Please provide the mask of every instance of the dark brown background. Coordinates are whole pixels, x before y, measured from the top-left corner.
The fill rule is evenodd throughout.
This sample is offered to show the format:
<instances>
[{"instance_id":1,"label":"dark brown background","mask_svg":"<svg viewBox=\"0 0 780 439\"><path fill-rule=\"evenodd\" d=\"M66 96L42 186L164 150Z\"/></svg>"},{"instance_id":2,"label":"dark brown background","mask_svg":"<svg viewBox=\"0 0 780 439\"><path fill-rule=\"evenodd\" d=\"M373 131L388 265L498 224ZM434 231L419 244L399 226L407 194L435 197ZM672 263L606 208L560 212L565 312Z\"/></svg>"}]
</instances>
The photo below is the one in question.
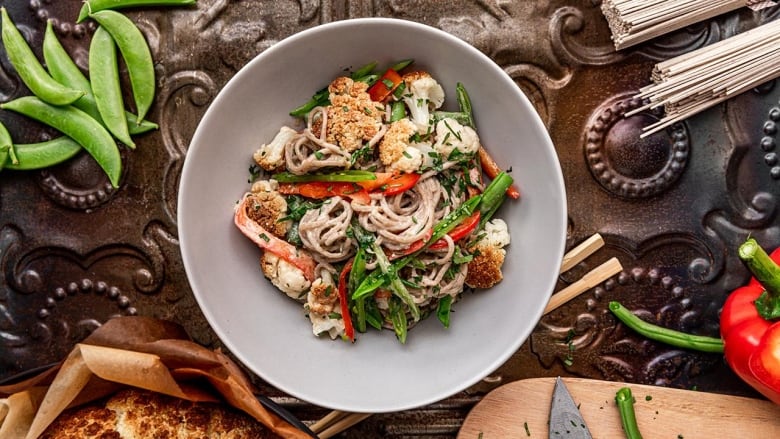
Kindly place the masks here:
<instances>
[{"instance_id":1,"label":"dark brown background","mask_svg":"<svg viewBox=\"0 0 780 439\"><path fill-rule=\"evenodd\" d=\"M626 270L541 320L533 335L507 363L479 385L438 403L416 410L374 416L349 432L346 437L453 437L468 411L485 392L503 383L527 377L569 375L754 396L753 392L734 377L719 355L698 354L645 341L616 323L605 305L615 299L663 325L717 337L719 309L728 293L749 277L734 250L750 234L769 249L780 245L780 166L777 153L780 90L773 81L647 139L638 139L639 129L659 116L650 112L623 119L622 114L637 104L631 95L648 82L653 64L779 17L780 6L754 12L746 8L618 53L614 51L598 0L351 1L325 0L274 1L200 0L196 7L128 12L147 36L157 65L158 93L150 119L159 122L161 130L138 138L138 149L122 153L126 170L120 187L115 191L86 154L46 172L0 172L0 379L62 358L78 340L113 316L140 314L181 322L196 341L213 348L220 345L190 292L179 252L176 213L177 184L189 141L200 118L221 87L250 59L284 37L321 23L357 17L379 16L409 19L435 26L463 38L497 61L531 99L552 135L563 168L569 204L569 248L597 231L606 238L607 247L560 279L559 289L608 258L617 255ZM53 19L60 38L82 67L86 67L88 42L94 25L74 25L80 0L15 0L1 2L39 52L46 18ZM56 134L7 111L0 114L17 142L34 142ZM0 51L0 100L5 101L28 93ZM327 413L258 382L263 391L310 422Z\"/></svg>"}]
</instances>

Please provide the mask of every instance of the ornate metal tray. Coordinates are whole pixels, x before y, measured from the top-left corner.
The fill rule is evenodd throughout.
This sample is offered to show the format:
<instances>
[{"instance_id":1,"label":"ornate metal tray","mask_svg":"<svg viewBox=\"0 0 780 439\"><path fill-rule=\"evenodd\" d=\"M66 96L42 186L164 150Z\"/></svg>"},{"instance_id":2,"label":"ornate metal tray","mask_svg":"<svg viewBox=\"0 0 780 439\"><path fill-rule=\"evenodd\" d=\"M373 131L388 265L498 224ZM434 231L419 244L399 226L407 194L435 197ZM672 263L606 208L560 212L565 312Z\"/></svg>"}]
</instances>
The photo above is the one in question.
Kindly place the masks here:
<instances>
[{"instance_id":1,"label":"ornate metal tray","mask_svg":"<svg viewBox=\"0 0 780 439\"><path fill-rule=\"evenodd\" d=\"M618 300L634 310L652 314L666 326L717 337L719 309L728 293L749 278L734 250L749 234L769 249L780 246L778 131L780 90L773 81L646 139L639 139L640 128L659 117L651 112L625 118L624 113L640 104L631 96L648 81L653 64L780 17L778 5L755 13L746 8L616 53L597 0L567 1L383 1L274 1L200 0L196 7L128 12L145 33L156 61L158 96L150 118L160 123L160 130L139 138L137 150L123 156L126 176L116 190L86 155L42 172L0 172L0 262L3 275L0 290L0 379L62 358L74 344L112 316L139 314L180 322L197 342L212 347L220 346L190 292L178 248L176 201L178 179L191 135L214 95L241 66L277 41L300 30L334 20L372 16L404 18L439 27L473 44L500 64L531 99L549 129L561 161L568 191L570 247L596 232L603 234L607 248L559 279L560 289L612 256L620 258L625 271L543 318L523 347L492 376L465 392L419 410L373 416L348 432L345 437L453 437L469 409L492 387L521 378L566 375L756 396L729 371L719 355L699 354L648 342L621 328L606 308L609 300ZM32 0L3 2L23 32L40 48L46 19L51 19L61 40L84 69L93 24L74 24L81 1ZM0 119L22 143L53 137L54 132L4 110ZM308 422L321 418L328 410L296 400L257 380L261 390ZM28 93L0 51L0 101Z\"/></svg>"}]
</instances>

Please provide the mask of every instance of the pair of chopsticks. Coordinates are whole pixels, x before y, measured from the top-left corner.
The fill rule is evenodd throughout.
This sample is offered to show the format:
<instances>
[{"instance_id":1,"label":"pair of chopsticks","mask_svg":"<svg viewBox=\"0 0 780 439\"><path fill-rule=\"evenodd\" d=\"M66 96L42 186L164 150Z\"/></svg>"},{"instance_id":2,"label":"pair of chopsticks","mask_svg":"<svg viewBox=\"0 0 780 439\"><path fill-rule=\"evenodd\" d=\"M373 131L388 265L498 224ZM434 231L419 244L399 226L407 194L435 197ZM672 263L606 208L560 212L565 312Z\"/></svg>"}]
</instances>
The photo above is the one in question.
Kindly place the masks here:
<instances>
[{"instance_id":1,"label":"pair of chopsticks","mask_svg":"<svg viewBox=\"0 0 780 439\"><path fill-rule=\"evenodd\" d=\"M327 439L345 430L371 416L373 413L354 413L337 410L334 410L320 420L310 426L310 430L317 434L319 439Z\"/></svg>"},{"instance_id":2,"label":"pair of chopsticks","mask_svg":"<svg viewBox=\"0 0 780 439\"><path fill-rule=\"evenodd\" d=\"M544 311L545 315L576 297L603 282L612 276L622 271L622 266L615 256L587 273L581 278L553 295ZM345 430L371 416L371 413L354 413L334 410L312 425L310 429L321 439L327 439ZM604 241L601 235L596 233L565 254L561 263L560 274L565 273L604 246Z\"/></svg>"}]
</instances>

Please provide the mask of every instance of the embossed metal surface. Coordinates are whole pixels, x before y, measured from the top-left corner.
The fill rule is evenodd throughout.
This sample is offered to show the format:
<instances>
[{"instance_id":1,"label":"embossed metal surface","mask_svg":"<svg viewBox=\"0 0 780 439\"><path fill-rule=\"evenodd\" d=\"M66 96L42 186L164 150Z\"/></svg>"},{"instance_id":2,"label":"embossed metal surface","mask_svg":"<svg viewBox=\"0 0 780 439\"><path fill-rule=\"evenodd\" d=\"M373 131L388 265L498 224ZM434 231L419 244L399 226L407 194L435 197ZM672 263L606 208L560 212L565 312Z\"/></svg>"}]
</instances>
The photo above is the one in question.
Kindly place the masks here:
<instances>
[{"instance_id":1,"label":"embossed metal surface","mask_svg":"<svg viewBox=\"0 0 780 439\"><path fill-rule=\"evenodd\" d=\"M640 129L659 117L649 112L626 118L622 115L637 105L632 93L647 82L654 63L705 45L780 16L778 5L755 13L745 8L616 54L597 0L345 1L323 0L275 1L199 0L197 7L127 12L150 41L158 78L158 95L149 119L159 122L161 130L138 138L138 149L122 153L126 171L119 189L113 189L93 161L85 155L44 172L0 172L0 261L3 277L0 293L0 378L60 359L73 345L111 316L141 314L179 321L199 343L217 348L220 344L201 314L188 286L179 251L176 218L177 185L188 143L201 116L217 92L241 66L280 39L317 24L354 17L381 16L417 20L457 35L492 57L531 99L549 130L562 163L568 194L570 247L597 231L606 238L606 248L559 279L561 288L611 256L618 256L626 270L543 319L523 347L492 376L467 391L422 409L374 416L346 433L344 437L452 437L479 396L500 384L525 377L568 375L679 387L743 395L756 395L730 372L720 356L690 352L645 341L619 326L606 308L609 300L618 300L666 326L716 337L719 308L729 292L749 277L733 249L750 234L768 248L780 247L778 128L780 121L780 89L773 81L658 134L639 140ZM1 2L39 53L46 18L53 20L57 34L81 67L86 68L88 42L95 25L74 23L81 0L14 0ZM0 111L0 118L18 142L33 142L56 134L11 112ZM261 389L307 422L320 418L327 410L296 400L257 380ZM0 100L5 101L28 93L9 64L4 52L0 52Z\"/></svg>"}]
</instances>

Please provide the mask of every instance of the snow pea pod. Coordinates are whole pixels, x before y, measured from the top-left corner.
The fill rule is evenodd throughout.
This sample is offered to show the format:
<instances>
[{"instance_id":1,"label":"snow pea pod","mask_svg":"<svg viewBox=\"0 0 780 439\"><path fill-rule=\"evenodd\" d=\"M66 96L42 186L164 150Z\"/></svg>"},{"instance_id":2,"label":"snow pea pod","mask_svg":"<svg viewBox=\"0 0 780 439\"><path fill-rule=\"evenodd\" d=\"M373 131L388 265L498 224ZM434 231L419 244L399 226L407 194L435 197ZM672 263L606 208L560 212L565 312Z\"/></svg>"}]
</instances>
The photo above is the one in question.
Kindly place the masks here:
<instances>
[{"instance_id":1,"label":"snow pea pod","mask_svg":"<svg viewBox=\"0 0 780 439\"><path fill-rule=\"evenodd\" d=\"M8 159L11 158L13 163L18 163L18 160L14 152L14 146L10 134L5 126L0 122L0 171Z\"/></svg>"},{"instance_id":2,"label":"snow pea pod","mask_svg":"<svg viewBox=\"0 0 780 439\"><path fill-rule=\"evenodd\" d=\"M103 10L110 9L114 9L127 8L139 6L181 6L195 4L197 0L86 0L81 9L76 23L78 23L88 18L89 14Z\"/></svg>"},{"instance_id":3,"label":"snow pea pod","mask_svg":"<svg viewBox=\"0 0 780 439\"><path fill-rule=\"evenodd\" d=\"M13 111L39 121L56 129L79 143L96 161L107 175L112 185L118 187L122 166L121 157L117 145L108 131L96 120L84 112L72 106L53 106L33 96L26 96L1 104L0 108Z\"/></svg>"},{"instance_id":4,"label":"snow pea pod","mask_svg":"<svg viewBox=\"0 0 780 439\"><path fill-rule=\"evenodd\" d=\"M84 91L69 88L64 86L53 79L41 64L26 41L9 16L5 7L0 7L0 13L2 17L2 41L9 60L25 85L39 98L53 105L67 105L75 101L84 95Z\"/></svg>"},{"instance_id":5,"label":"snow pea pod","mask_svg":"<svg viewBox=\"0 0 780 439\"><path fill-rule=\"evenodd\" d=\"M72 139L66 136L62 136L54 139L37 143L27 144L19 144L15 145L18 159L18 164L9 163L5 165L5 169L16 170L30 170L47 168L63 162L71 158L81 151L82 147Z\"/></svg>"},{"instance_id":6,"label":"snow pea pod","mask_svg":"<svg viewBox=\"0 0 780 439\"><path fill-rule=\"evenodd\" d=\"M125 62L128 72L139 121L144 118L151 106L154 99L155 89L155 76L153 60L147 42L138 27L128 18L122 14L112 10L104 10L88 15L98 22L113 38Z\"/></svg>"},{"instance_id":7,"label":"snow pea pod","mask_svg":"<svg viewBox=\"0 0 780 439\"><path fill-rule=\"evenodd\" d=\"M124 106L120 81L116 44L111 36L101 25L93 35L90 46L89 57L90 83L100 115L106 128L121 142L130 147L135 149L135 144L130 137L124 113Z\"/></svg>"},{"instance_id":8,"label":"snow pea pod","mask_svg":"<svg viewBox=\"0 0 780 439\"><path fill-rule=\"evenodd\" d=\"M85 91L85 95L75 101L72 105L88 114L102 123L102 119L88 78L83 74L57 38L52 26L51 22L47 22L43 43L43 56L53 78L65 86ZM137 116L125 110L124 114L130 135L142 134L158 128L158 124L146 120L137 123Z\"/></svg>"}]
</instances>

